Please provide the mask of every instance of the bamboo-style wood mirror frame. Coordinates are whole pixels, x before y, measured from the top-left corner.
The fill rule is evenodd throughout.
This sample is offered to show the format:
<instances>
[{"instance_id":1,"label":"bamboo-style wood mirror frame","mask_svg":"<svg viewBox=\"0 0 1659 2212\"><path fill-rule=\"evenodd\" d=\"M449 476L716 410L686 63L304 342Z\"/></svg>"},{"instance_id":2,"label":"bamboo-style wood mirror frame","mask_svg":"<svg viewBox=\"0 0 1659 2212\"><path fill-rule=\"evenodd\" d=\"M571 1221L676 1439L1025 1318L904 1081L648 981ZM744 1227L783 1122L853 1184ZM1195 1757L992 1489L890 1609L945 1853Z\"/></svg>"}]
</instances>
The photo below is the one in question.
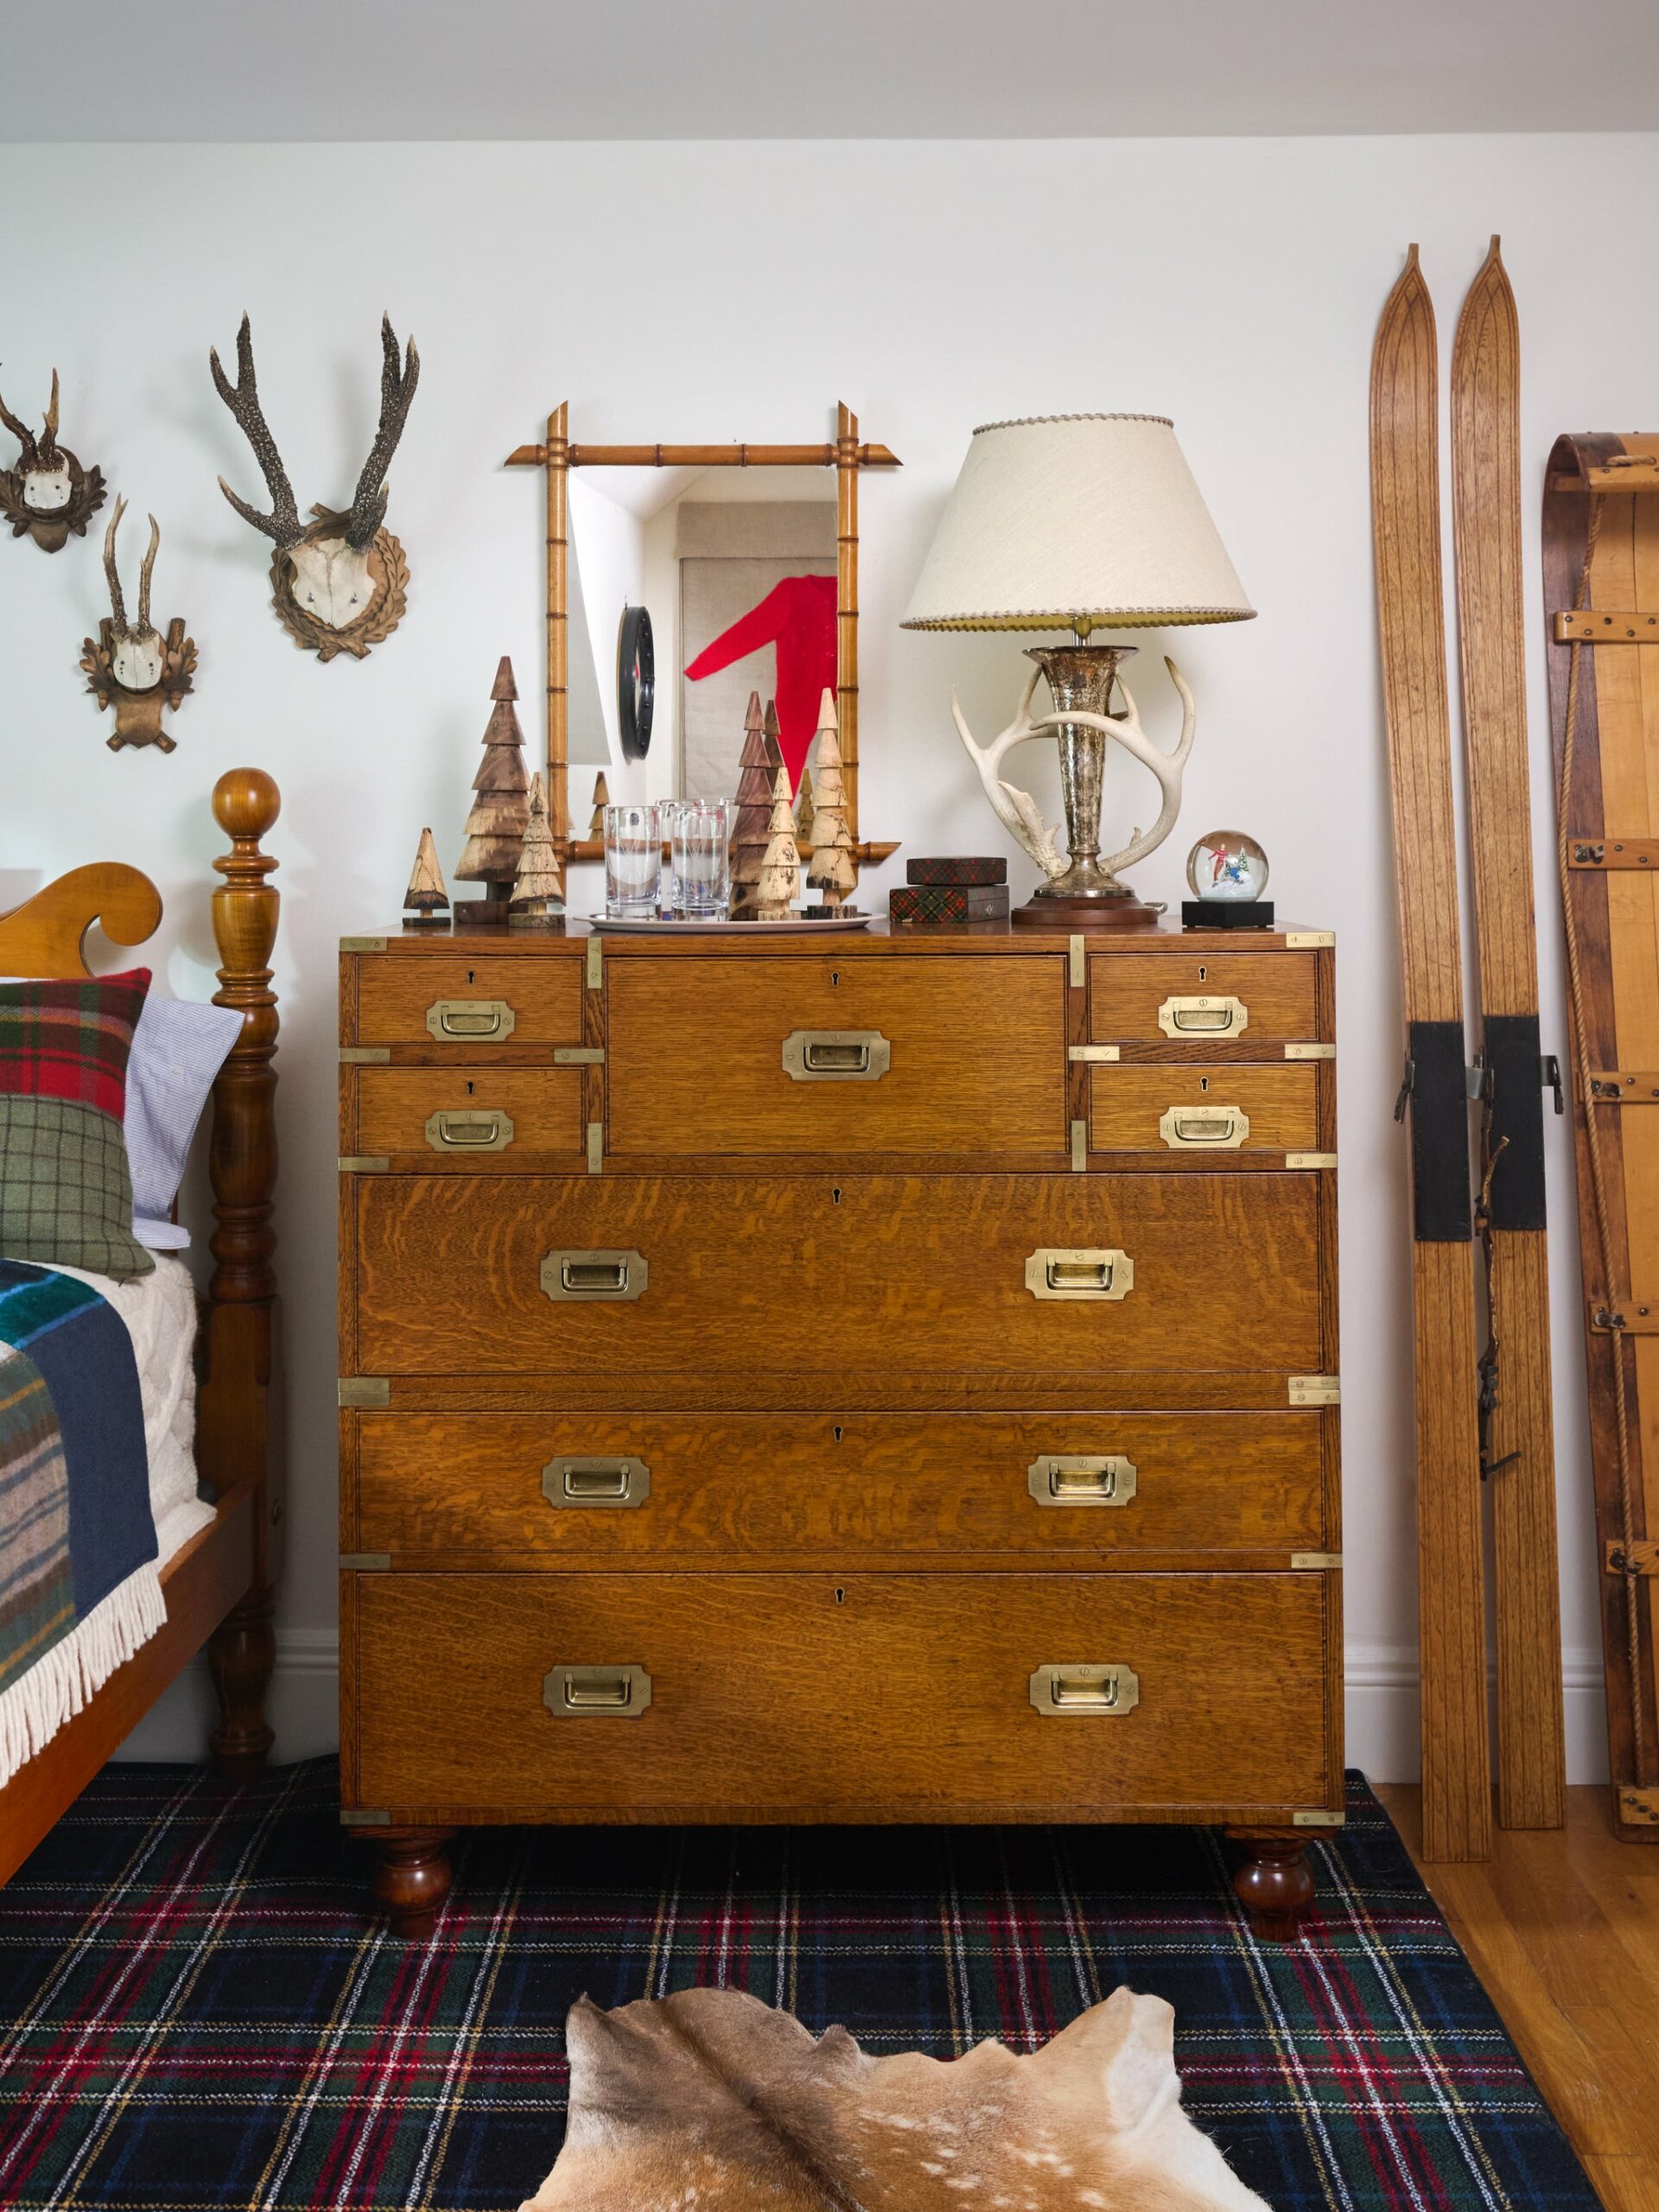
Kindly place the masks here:
<instances>
[{"instance_id":1,"label":"bamboo-style wood mirror frame","mask_svg":"<svg viewBox=\"0 0 1659 2212\"><path fill-rule=\"evenodd\" d=\"M857 418L843 403L837 405L835 441L804 445L592 445L570 442L568 403L563 403L547 417L545 442L518 447L507 457L507 467L543 467L546 475L547 612L546 763L550 826L563 861L591 861L603 858L600 840L571 837L569 795L567 563L568 549L568 473L572 467L835 467L837 477L837 713L849 828L861 867L884 860L898 849L896 842L867 842L860 839L858 787L858 480L861 469L902 465L885 445L859 442Z\"/></svg>"}]
</instances>

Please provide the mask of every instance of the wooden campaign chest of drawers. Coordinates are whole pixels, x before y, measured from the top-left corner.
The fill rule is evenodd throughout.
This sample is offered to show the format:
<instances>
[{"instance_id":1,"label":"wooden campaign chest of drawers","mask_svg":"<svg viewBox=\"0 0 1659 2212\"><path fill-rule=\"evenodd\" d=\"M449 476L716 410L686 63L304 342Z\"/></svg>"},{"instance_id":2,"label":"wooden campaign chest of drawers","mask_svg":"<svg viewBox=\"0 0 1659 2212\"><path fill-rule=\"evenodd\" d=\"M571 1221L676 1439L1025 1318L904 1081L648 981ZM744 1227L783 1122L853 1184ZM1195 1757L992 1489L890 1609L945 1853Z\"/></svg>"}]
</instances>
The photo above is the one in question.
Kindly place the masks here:
<instances>
[{"instance_id":1,"label":"wooden campaign chest of drawers","mask_svg":"<svg viewBox=\"0 0 1659 2212\"><path fill-rule=\"evenodd\" d=\"M1161 931L1121 941L966 931L784 938L601 938L572 923L566 935L423 934L346 942L340 963L341 1737L344 1819L381 1847L378 1892L405 1933L429 1926L448 1886L450 1834L482 1822L1184 1821L1224 1824L1243 1844L1239 1890L1265 1934L1287 1935L1312 1890L1302 1847L1342 1816L1333 966L1328 936Z\"/></svg>"}]
</instances>

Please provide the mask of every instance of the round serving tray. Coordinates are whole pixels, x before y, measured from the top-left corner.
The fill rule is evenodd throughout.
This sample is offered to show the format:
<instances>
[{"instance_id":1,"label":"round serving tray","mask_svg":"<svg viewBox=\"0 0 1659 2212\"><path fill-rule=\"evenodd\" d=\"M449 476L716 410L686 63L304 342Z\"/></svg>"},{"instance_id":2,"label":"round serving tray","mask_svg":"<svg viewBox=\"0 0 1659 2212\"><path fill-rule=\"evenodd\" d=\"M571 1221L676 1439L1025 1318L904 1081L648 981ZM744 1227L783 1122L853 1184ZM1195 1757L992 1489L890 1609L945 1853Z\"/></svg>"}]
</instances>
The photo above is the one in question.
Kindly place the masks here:
<instances>
[{"instance_id":1,"label":"round serving tray","mask_svg":"<svg viewBox=\"0 0 1659 2212\"><path fill-rule=\"evenodd\" d=\"M867 928L873 918L868 914L818 918L792 918L785 920L726 919L706 918L589 918L589 927L601 933L651 933L668 935L724 934L756 937L774 934L845 933Z\"/></svg>"}]
</instances>

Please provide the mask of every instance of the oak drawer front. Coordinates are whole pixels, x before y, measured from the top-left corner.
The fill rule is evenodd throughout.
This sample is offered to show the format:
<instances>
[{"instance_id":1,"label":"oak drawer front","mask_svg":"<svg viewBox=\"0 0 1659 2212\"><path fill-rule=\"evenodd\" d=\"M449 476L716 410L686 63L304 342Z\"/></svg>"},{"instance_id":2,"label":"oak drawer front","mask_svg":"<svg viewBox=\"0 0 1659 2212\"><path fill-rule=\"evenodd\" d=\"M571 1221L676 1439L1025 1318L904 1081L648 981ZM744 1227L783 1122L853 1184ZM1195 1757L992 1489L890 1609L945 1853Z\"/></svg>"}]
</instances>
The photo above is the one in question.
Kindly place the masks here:
<instances>
[{"instance_id":1,"label":"oak drawer front","mask_svg":"<svg viewBox=\"0 0 1659 2212\"><path fill-rule=\"evenodd\" d=\"M572 1045L581 1042L582 967L577 957L493 957L486 954L361 957L357 963L356 1042L360 1045L401 1045L454 1052L457 1058L491 1046Z\"/></svg>"},{"instance_id":2,"label":"oak drawer front","mask_svg":"<svg viewBox=\"0 0 1659 2212\"><path fill-rule=\"evenodd\" d=\"M710 1154L1062 1153L1066 1146L1065 958L990 955L964 962L898 955L886 958L618 958L608 969L608 1152L623 1158Z\"/></svg>"},{"instance_id":3,"label":"oak drawer front","mask_svg":"<svg viewBox=\"0 0 1659 2212\"><path fill-rule=\"evenodd\" d=\"M1271 1044L1316 1039L1315 956L1310 952L1120 952L1090 958L1090 1036L1101 1040L1157 1042L1183 1053L1217 1043Z\"/></svg>"},{"instance_id":4,"label":"oak drawer front","mask_svg":"<svg viewBox=\"0 0 1659 2212\"><path fill-rule=\"evenodd\" d=\"M375 1376L725 1373L766 1364L799 1374L1021 1369L1084 1376L1116 1365L1182 1375L1319 1370L1319 1174L745 1178L362 1177L357 1179L357 1373Z\"/></svg>"},{"instance_id":5,"label":"oak drawer front","mask_svg":"<svg viewBox=\"0 0 1659 2212\"><path fill-rule=\"evenodd\" d=\"M355 1546L371 1553L544 1555L548 1560L643 1567L757 1558L856 1562L872 1555L1020 1553L1073 1565L1157 1551L1289 1554L1326 1550L1319 1414L1306 1411L1275 1414L976 1415L364 1414L357 1417Z\"/></svg>"},{"instance_id":6,"label":"oak drawer front","mask_svg":"<svg viewBox=\"0 0 1659 2212\"><path fill-rule=\"evenodd\" d=\"M757 1816L882 1808L884 1817L937 1817L964 1806L1107 1812L1116 1806L1318 1804L1327 1796L1324 1698L1325 1577L1307 1574L1155 1576L754 1575L572 1576L365 1574L356 1578L358 1796L363 1804L613 1818L670 1808L741 1807ZM1114 1705L1039 1710L1032 1677L1048 1666L1122 1669Z\"/></svg>"},{"instance_id":7,"label":"oak drawer front","mask_svg":"<svg viewBox=\"0 0 1659 2212\"><path fill-rule=\"evenodd\" d=\"M541 1070L457 1065L454 1069L365 1067L356 1071L357 1136L353 1151L369 1155L410 1153L448 1159L498 1160L531 1152L578 1154L583 1147L583 1077L580 1067Z\"/></svg>"},{"instance_id":8,"label":"oak drawer front","mask_svg":"<svg viewBox=\"0 0 1659 2212\"><path fill-rule=\"evenodd\" d=\"M1106 1065L1090 1069L1090 1144L1094 1150L1210 1154L1223 1167L1236 1152L1312 1152L1318 1147L1317 1068L1310 1063L1274 1066L1217 1063L1190 1065Z\"/></svg>"}]
</instances>

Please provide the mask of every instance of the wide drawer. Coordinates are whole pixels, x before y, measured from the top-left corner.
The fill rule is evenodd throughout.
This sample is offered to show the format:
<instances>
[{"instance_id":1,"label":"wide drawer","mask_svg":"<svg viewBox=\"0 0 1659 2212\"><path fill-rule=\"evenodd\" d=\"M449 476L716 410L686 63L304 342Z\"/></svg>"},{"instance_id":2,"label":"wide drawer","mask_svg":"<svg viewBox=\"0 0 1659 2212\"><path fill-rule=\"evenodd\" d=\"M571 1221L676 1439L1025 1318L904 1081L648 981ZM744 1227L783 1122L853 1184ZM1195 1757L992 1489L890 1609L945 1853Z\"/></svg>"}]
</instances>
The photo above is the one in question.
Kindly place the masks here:
<instances>
[{"instance_id":1,"label":"wide drawer","mask_svg":"<svg viewBox=\"0 0 1659 2212\"><path fill-rule=\"evenodd\" d=\"M925 1820L979 1811L1081 1819L1160 1808L1321 1805L1328 1794L1324 1676L1327 1577L1292 1574L1169 1576L749 1575L362 1575L356 1578L356 1803L567 1819L715 1817ZM1135 1682L1072 1676L1073 1703L1032 1681L1044 1668L1130 1669Z\"/></svg>"},{"instance_id":2,"label":"wide drawer","mask_svg":"<svg viewBox=\"0 0 1659 2212\"><path fill-rule=\"evenodd\" d=\"M495 1160L531 1152L579 1154L583 1144L583 1077L580 1067L546 1069L459 1065L454 1069L366 1067L355 1071L356 1140L350 1150L360 1154L430 1154L447 1160Z\"/></svg>"},{"instance_id":3,"label":"wide drawer","mask_svg":"<svg viewBox=\"0 0 1659 2212\"><path fill-rule=\"evenodd\" d=\"M644 1568L687 1563L887 1559L895 1555L1017 1553L1062 1565L1131 1562L1151 1553L1255 1554L1250 1564L1287 1565L1287 1554L1326 1550L1320 1414L1304 1410L1277 1414L1077 1415L401 1414L353 1414L356 1514L347 1548L393 1554L444 1554Z\"/></svg>"},{"instance_id":4,"label":"wide drawer","mask_svg":"<svg viewBox=\"0 0 1659 2212\"><path fill-rule=\"evenodd\" d=\"M923 956L850 958L617 958L607 969L608 1071L607 1152L618 1157L731 1154L1062 1153L1066 1147L1065 955L1046 957L992 954L960 962Z\"/></svg>"},{"instance_id":5,"label":"wide drawer","mask_svg":"<svg viewBox=\"0 0 1659 2212\"><path fill-rule=\"evenodd\" d=\"M1154 1041L1183 1051L1219 1043L1270 1044L1317 1038L1315 954L1306 951L1193 953L1173 950L1094 955L1090 960L1090 1027L1092 1039L1116 1041Z\"/></svg>"},{"instance_id":6,"label":"wide drawer","mask_svg":"<svg viewBox=\"0 0 1659 2212\"><path fill-rule=\"evenodd\" d=\"M1090 1070L1090 1143L1093 1150L1213 1154L1222 1165L1236 1152L1306 1153L1318 1148L1317 1068L1310 1063L1278 1066L1214 1063L1161 1065L1135 1064L1096 1065Z\"/></svg>"},{"instance_id":7,"label":"wide drawer","mask_svg":"<svg viewBox=\"0 0 1659 2212\"><path fill-rule=\"evenodd\" d=\"M1116 1365L1179 1374L1318 1370L1321 1340L1317 1243L1319 1175L1292 1173L1249 1175L741 1177L537 1178L363 1177L356 1181L357 1373L388 1376L540 1373L705 1374L769 1368L834 1376L850 1370L1030 1370L1081 1376Z\"/></svg>"},{"instance_id":8,"label":"wide drawer","mask_svg":"<svg viewBox=\"0 0 1659 2212\"><path fill-rule=\"evenodd\" d=\"M457 1054L493 1046L581 1043L582 968L577 957L514 957L448 954L438 956L364 956L357 961L355 1037L346 1040L361 1045L404 1045Z\"/></svg>"}]
</instances>

